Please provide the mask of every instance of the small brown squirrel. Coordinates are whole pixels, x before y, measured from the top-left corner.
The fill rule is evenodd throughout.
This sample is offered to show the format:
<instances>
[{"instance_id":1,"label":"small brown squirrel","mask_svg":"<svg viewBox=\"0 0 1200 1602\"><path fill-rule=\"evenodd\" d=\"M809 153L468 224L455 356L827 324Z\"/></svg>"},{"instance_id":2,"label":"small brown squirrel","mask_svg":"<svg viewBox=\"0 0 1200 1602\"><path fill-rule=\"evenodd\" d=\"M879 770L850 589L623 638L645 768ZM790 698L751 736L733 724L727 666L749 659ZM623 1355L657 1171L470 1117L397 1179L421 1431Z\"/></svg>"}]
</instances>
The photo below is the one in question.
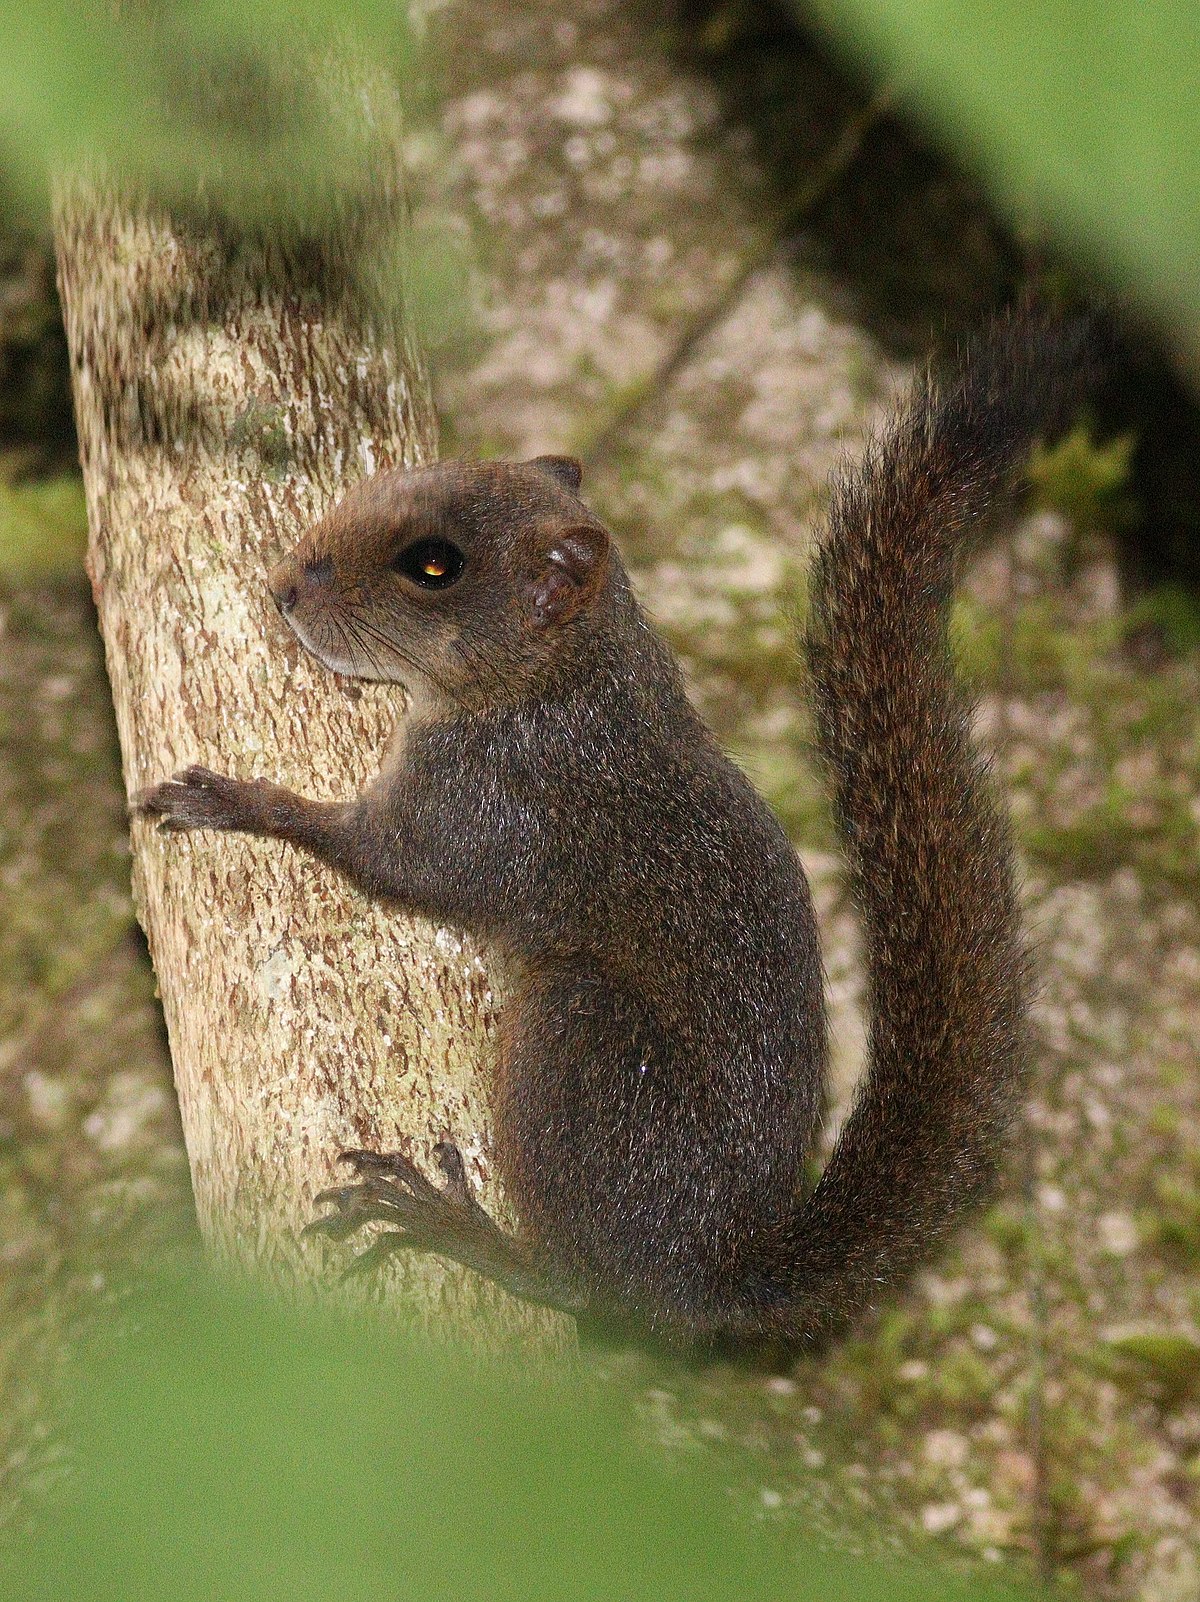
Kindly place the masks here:
<instances>
[{"instance_id":1,"label":"small brown squirrel","mask_svg":"<svg viewBox=\"0 0 1200 1602\"><path fill-rule=\"evenodd\" d=\"M495 1158L521 1224L516 1236L501 1230L472 1197L456 1148L438 1149L446 1183L435 1187L405 1156L347 1152L359 1182L324 1194L333 1211L316 1226L340 1238L377 1219L392 1225L363 1260L413 1248L466 1263L522 1297L581 1315L613 1316L670 1341L805 1348L826 1340L903 1278L991 1181L1021 1086L1026 975L1010 847L954 681L945 632L955 564L968 532L1023 452L1072 398L1088 368L1088 332L1027 310L997 321L941 382L926 378L858 468L837 484L814 572L806 647L816 727L865 935L870 1004L869 1059L856 1102L815 1189L801 1189L824 1103L827 1053L821 955L807 880L783 829L689 704L675 662L639 607L610 535L580 499L580 467L568 458L440 465L378 475L356 486L268 578L276 604L305 647L332 671L404 685L412 703L388 762L358 800L331 805L194 767L136 799L166 829L236 829L302 846L376 898L474 932L506 951L519 978L504 1020L494 1086Z\"/></svg>"}]
</instances>

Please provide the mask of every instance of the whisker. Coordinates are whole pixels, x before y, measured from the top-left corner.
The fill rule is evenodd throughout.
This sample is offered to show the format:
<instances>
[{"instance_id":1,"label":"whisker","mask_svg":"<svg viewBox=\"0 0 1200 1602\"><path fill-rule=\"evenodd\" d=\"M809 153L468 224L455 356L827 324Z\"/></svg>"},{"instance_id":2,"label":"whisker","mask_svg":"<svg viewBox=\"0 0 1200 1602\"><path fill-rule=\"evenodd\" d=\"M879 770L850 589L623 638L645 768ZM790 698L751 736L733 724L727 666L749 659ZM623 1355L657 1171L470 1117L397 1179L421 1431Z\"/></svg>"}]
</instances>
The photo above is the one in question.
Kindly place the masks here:
<instances>
[{"instance_id":1,"label":"whisker","mask_svg":"<svg viewBox=\"0 0 1200 1602\"><path fill-rule=\"evenodd\" d=\"M392 637L385 633L366 616L360 613L354 613L356 626L364 634L376 640L416 674L425 678L444 695L452 699L452 687L425 662L420 662L403 649Z\"/></svg>"},{"instance_id":2,"label":"whisker","mask_svg":"<svg viewBox=\"0 0 1200 1602\"><path fill-rule=\"evenodd\" d=\"M354 617L345 609L340 609L338 615L338 628L346 645L348 658L353 661L356 653L361 656L376 674L382 675L384 671L383 664L378 654L364 637Z\"/></svg>"},{"instance_id":3,"label":"whisker","mask_svg":"<svg viewBox=\"0 0 1200 1602\"><path fill-rule=\"evenodd\" d=\"M419 664L392 639L375 625L364 614L354 613L353 624L357 638L363 643L363 648L367 649L366 643L368 639L373 640L396 656L401 662L417 671L421 671Z\"/></svg>"}]
</instances>

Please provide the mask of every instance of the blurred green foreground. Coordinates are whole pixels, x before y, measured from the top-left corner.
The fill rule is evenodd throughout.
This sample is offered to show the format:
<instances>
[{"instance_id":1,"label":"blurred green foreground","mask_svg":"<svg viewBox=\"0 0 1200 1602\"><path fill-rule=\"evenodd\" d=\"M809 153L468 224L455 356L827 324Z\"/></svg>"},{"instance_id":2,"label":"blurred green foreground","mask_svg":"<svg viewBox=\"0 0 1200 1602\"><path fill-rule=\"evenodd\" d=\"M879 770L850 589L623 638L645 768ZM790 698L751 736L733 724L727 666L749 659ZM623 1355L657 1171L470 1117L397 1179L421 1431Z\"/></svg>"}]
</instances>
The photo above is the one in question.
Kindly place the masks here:
<instances>
[{"instance_id":1,"label":"blurred green foreground","mask_svg":"<svg viewBox=\"0 0 1200 1602\"><path fill-rule=\"evenodd\" d=\"M275 1305L198 1277L155 1285L132 1304L80 1367L70 1406L73 1467L32 1522L0 1555L0 1595L18 1600L248 1602L277 1597L343 1602L476 1596L495 1602L534 1598L780 1598L867 1602L1011 1595L988 1587L867 1565L792 1545L739 1517L704 1459L666 1469L664 1455L631 1439L627 1403L610 1393L607 1402L569 1379L417 1348L389 1326Z\"/></svg>"}]
</instances>

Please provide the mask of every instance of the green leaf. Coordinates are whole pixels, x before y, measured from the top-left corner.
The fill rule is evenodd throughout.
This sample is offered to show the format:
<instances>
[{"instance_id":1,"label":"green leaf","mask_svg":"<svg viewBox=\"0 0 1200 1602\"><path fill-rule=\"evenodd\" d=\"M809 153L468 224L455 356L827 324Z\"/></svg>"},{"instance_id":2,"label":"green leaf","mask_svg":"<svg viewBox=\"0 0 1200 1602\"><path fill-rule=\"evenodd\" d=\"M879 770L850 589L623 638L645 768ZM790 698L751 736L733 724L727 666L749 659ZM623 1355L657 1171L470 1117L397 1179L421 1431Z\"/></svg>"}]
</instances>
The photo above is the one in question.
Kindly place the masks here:
<instances>
[{"instance_id":1,"label":"green leaf","mask_svg":"<svg viewBox=\"0 0 1200 1602\"><path fill-rule=\"evenodd\" d=\"M369 63L371 75L405 75L411 40L403 8L377 0L359 0L350 8L315 0L246 0L233 7L208 0L114 6L107 0L31 0L8 10L0 69L0 145L7 177L29 196L44 195L47 173L100 160L169 199L215 199L245 219L268 221L298 213L312 219L350 206L360 185L369 180L378 136L358 97L347 95L329 61Z\"/></svg>"},{"instance_id":2,"label":"green leaf","mask_svg":"<svg viewBox=\"0 0 1200 1602\"><path fill-rule=\"evenodd\" d=\"M1179 319L1194 354L1200 355L1200 141L1196 137L1196 87L1200 80L1200 34L1194 0L980 0L969 6L958 0L810 0L804 9L817 14L840 39L866 52L885 74L894 75L932 127L990 176L995 189L1019 218L1048 222L1062 236L1075 240L1121 280Z\"/></svg>"},{"instance_id":3,"label":"green leaf","mask_svg":"<svg viewBox=\"0 0 1200 1602\"><path fill-rule=\"evenodd\" d=\"M152 1286L81 1367L71 1409L72 1469L31 1532L0 1547L0 1593L30 1602L65 1602L85 1593L90 1602L264 1602L284 1597L294 1602L433 1602L462 1595L490 1602L623 1602L630 1598L812 1602L931 1602L1010 1595L992 1583L946 1579L921 1568L863 1563L770 1538L726 1495L717 1458L693 1453L683 1462L634 1439L632 1397L589 1376L444 1351L439 1356L381 1320L355 1322L260 1301L194 1274L188 1282Z\"/></svg>"}]
</instances>

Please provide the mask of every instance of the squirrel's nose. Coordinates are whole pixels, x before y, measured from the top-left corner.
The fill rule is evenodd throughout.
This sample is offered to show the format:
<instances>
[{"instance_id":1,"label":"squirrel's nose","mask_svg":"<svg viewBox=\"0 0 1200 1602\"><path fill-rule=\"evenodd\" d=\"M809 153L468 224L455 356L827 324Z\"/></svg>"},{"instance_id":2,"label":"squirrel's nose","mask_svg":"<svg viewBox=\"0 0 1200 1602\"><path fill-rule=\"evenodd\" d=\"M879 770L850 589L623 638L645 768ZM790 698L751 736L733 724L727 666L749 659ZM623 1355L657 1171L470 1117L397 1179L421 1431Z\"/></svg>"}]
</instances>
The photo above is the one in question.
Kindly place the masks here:
<instances>
[{"instance_id":1,"label":"squirrel's nose","mask_svg":"<svg viewBox=\"0 0 1200 1602\"><path fill-rule=\"evenodd\" d=\"M296 606L299 594L299 575L295 564L289 558L275 566L268 575L268 586L273 599L278 609L286 618Z\"/></svg>"}]
</instances>

